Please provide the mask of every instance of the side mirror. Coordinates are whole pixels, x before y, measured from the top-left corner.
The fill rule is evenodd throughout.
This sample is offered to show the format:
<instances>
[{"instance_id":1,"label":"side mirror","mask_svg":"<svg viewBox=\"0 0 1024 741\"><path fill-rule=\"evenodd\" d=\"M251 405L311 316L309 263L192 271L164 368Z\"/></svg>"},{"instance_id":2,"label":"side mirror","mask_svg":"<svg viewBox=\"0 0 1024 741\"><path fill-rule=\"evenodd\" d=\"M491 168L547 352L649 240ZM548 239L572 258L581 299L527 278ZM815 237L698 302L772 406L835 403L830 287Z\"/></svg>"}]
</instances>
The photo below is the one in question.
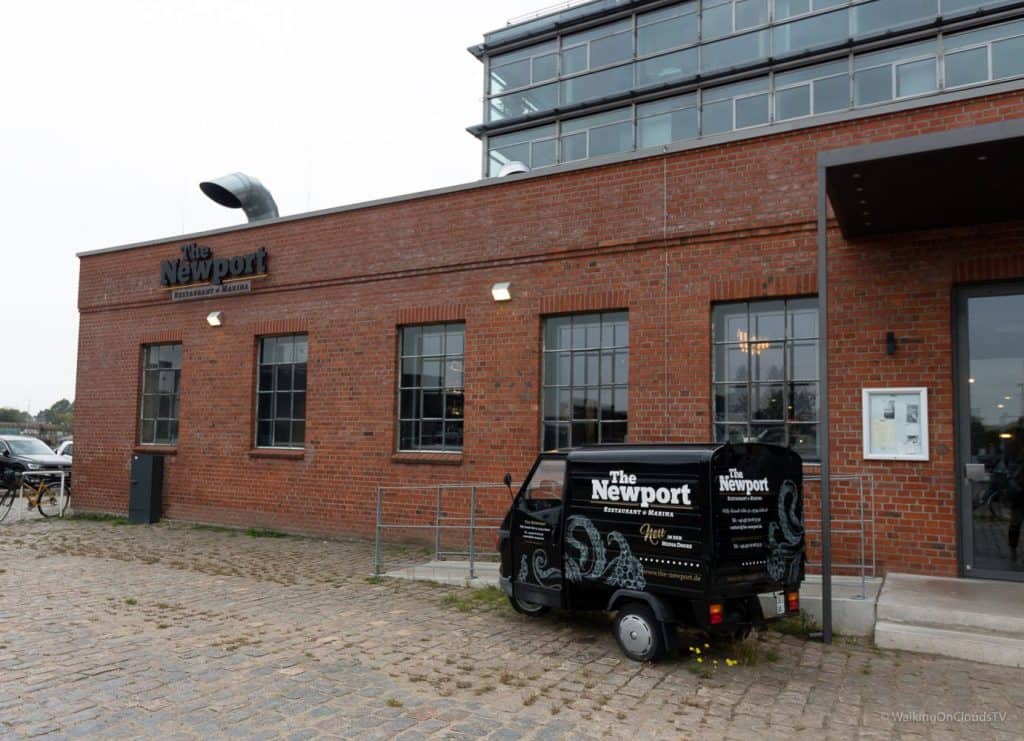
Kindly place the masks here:
<instances>
[{"instance_id":1,"label":"side mirror","mask_svg":"<svg viewBox=\"0 0 1024 741\"><path fill-rule=\"evenodd\" d=\"M513 494L511 486L512 482L512 477L510 473L505 473L503 480L504 485L508 488L510 495L514 495Z\"/></svg>"},{"instance_id":2,"label":"side mirror","mask_svg":"<svg viewBox=\"0 0 1024 741\"><path fill-rule=\"evenodd\" d=\"M8 449L4 449L2 454L3 454L4 457L10 457L10 452Z\"/></svg>"}]
</instances>

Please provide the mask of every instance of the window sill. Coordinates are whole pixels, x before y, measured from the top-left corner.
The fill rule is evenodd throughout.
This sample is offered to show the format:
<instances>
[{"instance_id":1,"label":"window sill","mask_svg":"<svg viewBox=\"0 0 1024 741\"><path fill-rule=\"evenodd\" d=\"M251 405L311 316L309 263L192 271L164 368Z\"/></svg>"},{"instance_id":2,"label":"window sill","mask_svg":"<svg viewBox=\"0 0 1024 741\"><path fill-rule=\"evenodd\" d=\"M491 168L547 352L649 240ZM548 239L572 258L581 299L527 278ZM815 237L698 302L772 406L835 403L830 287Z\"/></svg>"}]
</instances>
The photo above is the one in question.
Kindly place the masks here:
<instances>
[{"instance_id":1,"label":"window sill","mask_svg":"<svg viewBox=\"0 0 1024 741\"><path fill-rule=\"evenodd\" d=\"M133 448L133 452L137 454L143 454L169 456L176 456L178 448L175 446L149 445L137 444Z\"/></svg>"},{"instance_id":2,"label":"window sill","mask_svg":"<svg viewBox=\"0 0 1024 741\"><path fill-rule=\"evenodd\" d=\"M305 449L284 449L262 448L249 450L248 454L250 458L278 459L293 460L302 460L305 456Z\"/></svg>"},{"instance_id":3,"label":"window sill","mask_svg":"<svg viewBox=\"0 0 1024 741\"><path fill-rule=\"evenodd\" d=\"M463 462L463 454L452 452L448 453L434 452L404 451L391 454L391 461L394 463L413 464L427 464L461 466Z\"/></svg>"}]
</instances>

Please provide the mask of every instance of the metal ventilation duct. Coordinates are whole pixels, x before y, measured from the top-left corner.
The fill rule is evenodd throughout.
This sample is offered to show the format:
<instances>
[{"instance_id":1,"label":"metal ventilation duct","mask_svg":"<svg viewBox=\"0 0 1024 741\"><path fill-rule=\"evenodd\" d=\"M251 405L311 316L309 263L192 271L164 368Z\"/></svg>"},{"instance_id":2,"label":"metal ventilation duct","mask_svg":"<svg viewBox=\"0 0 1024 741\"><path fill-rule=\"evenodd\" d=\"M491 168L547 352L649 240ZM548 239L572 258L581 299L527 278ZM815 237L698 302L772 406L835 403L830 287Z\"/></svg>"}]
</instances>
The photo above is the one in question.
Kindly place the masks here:
<instances>
[{"instance_id":1,"label":"metal ventilation duct","mask_svg":"<svg viewBox=\"0 0 1024 741\"><path fill-rule=\"evenodd\" d=\"M200 182L200 188L204 194L217 203L228 208L239 208L243 209L250 223L279 217L278 208L271 194L258 179L239 172L235 172L210 181Z\"/></svg>"},{"instance_id":2,"label":"metal ventilation duct","mask_svg":"<svg viewBox=\"0 0 1024 741\"><path fill-rule=\"evenodd\" d=\"M499 178L513 175L529 173L530 171L529 167L520 161L510 161L501 167L497 175Z\"/></svg>"}]
</instances>

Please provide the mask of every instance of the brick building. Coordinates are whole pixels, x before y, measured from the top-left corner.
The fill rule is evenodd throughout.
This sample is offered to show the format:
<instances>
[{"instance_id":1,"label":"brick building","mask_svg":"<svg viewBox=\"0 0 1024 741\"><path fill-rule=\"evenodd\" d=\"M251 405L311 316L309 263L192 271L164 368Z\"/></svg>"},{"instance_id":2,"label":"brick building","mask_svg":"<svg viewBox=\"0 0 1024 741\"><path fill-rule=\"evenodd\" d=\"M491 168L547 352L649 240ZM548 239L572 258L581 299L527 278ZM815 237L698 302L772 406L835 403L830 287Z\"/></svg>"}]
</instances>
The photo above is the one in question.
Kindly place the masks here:
<instances>
[{"instance_id":1,"label":"brick building","mask_svg":"<svg viewBox=\"0 0 1024 741\"><path fill-rule=\"evenodd\" d=\"M500 481L506 470L521 479L541 448L599 442L761 439L795 447L813 476L826 455L836 518L859 518L860 498L848 475L874 482L867 515L880 570L1020 579L1024 567L1009 549L1024 385L1024 206L1018 174L1024 161L1024 68L1022 3L933 1L895 27L867 25L877 2L767 2L764 18L742 28L745 4L594 1L493 32L474 50L487 69L488 120L472 129L483 141L484 174L518 173L436 191L81 254L75 506L117 512L127 508L129 458L134 450L165 455L164 513L168 517L314 533L372 533L377 486ZM680 58L720 59L718 47L756 33L770 44L730 65L668 72L646 87L641 82L677 32ZM834 25L839 12L854 31L799 47L807 23ZM859 535L836 534L837 561L858 561ZM835 78L838 63L847 94L844 104L818 110ZM601 89L615 65L630 67L630 85ZM729 29L706 38L721 4L731 6ZM627 48L595 73L593 62L618 44ZM817 485L810 485L807 519L817 517ZM863 414L865 388L886 390ZM889 94L871 92L883 65ZM506 497L482 503L491 514L504 510ZM985 56L983 73L957 55ZM684 28L691 12L698 29L691 40ZM720 102L728 101L730 124L721 124ZM827 258L827 287L819 284L823 257ZM827 382L819 355L827 347ZM494 298L505 282L510 299Z\"/></svg>"}]
</instances>

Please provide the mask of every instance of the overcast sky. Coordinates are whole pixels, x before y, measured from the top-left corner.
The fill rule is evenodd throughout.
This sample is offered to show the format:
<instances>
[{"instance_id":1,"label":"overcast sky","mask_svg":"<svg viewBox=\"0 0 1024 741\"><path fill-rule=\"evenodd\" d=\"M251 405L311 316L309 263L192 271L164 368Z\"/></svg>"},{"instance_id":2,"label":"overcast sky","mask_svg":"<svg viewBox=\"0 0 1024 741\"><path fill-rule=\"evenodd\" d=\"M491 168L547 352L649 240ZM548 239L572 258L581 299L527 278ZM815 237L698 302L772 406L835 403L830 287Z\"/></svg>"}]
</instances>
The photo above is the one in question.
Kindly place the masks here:
<instances>
[{"instance_id":1,"label":"overcast sky","mask_svg":"<svg viewBox=\"0 0 1024 741\"><path fill-rule=\"evenodd\" d=\"M78 252L242 223L243 212L217 206L198 191L199 181L239 170L258 177L270 188L283 216L472 180L480 174L480 143L464 129L481 120L482 67L465 49L508 20L552 3L541 0L400 0L360 3L337 0L37 0L4 4L0 38L0 75L4 100L0 126L0 303L4 326L0 368L0 405L39 411L60 398L73 398L76 360Z\"/></svg>"}]
</instances>

